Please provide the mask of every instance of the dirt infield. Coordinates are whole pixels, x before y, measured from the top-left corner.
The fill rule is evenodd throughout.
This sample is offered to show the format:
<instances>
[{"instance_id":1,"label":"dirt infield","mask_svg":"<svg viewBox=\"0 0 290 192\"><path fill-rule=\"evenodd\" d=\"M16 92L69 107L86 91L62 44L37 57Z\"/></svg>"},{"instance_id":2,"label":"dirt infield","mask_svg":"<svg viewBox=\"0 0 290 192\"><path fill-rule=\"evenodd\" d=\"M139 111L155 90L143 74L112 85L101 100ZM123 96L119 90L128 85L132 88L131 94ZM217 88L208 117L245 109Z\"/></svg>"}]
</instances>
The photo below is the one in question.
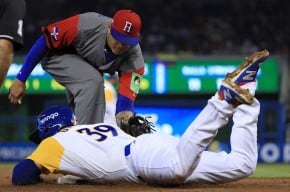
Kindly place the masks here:
<instances>
[{"instance_id":1,"label":"dirt infield","mask_svg":"<svg viewBox=\"0 0 290 192\"><path fill-rule=\"evenodd\" d=\"M117 184L110 184L94 185L90 184L72 185L57 185L56 182L57 175L43 176L44 181L43 183L31 186L13 186L11 183L11 168L0 168L0 192L48 192L91 192L91 191L98 192L104 192L108 191L119 192L126 192L130 191L139 192L143 191L158 192L166 192L170 191L175 192L224 192L232 191L239 192L290 192L290 178L260 179L253 179L253 178L241 180L236 182L216 185L208 184L189 185L181 186L173 188L167 188L155 186L141 185L123 183Z\"/></svg>"}]
</instances>

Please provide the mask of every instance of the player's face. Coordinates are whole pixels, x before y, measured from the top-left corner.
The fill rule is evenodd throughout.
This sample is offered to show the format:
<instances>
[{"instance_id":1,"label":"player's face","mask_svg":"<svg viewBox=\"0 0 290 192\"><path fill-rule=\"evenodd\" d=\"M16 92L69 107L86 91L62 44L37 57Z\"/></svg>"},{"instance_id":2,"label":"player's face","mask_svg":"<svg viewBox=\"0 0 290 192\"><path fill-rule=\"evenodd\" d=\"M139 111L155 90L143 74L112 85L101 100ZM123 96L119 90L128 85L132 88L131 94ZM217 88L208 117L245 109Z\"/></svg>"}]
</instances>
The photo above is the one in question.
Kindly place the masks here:
<instances>
[{"instance_id":1,"label":"player's face","mask_svg":"<svg viewBox=\"0 0 290 192\"><path fill-rule=\"evenodd\" d=\"M125 53L130 47L129 45L123 44L123 43L118 41L114 38L112 36L110 33L111 32L108 32L107 41L108 45L114 54L119 55L121 55Z\"/></svg>"}]
</instances>

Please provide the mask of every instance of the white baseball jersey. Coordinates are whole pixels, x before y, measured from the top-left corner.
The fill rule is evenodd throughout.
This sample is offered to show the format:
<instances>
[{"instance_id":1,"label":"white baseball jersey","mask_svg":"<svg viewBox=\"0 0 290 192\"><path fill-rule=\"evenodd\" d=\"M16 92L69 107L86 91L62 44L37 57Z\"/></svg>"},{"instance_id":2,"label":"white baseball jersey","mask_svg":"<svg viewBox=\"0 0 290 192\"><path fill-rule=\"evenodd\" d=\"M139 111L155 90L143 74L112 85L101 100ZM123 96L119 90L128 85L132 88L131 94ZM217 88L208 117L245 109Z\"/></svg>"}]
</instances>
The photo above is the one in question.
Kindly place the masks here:
<instances>
[{"instance_id":1,"label":"white baseball jersey","mask_svg":"<svg viewBox=\"0 0 290 192\"><path fill-rule=\"evenodd\" d=\"M186 182L192 183L201 181L216 182L214 183L231 181L246 177L253 173L255 169L257 160L257 123L259 112L259 102L255 99L254 103L250 105L240 105L235 109L226 102L221 100L216 95L208 101L206 106L187 129L180 139L169 135L151 134L144 134L136 138L129 136L117 127L108 124L82 125L66 128L52 137L48 138L43 141L32 155L28 157L41 165L45 168L45 173L56 173L60 172L80 176L86 179L92 179L99 182L112 181L123 181L138 182L145 181L150 183L169 184L178 184ZM234 123L231 135L231 145L232 151L228 154L224 152L219 153L204 151L216 134L219 128L224 126L228 121L228 117L233 116Z\"/></svg>"},{"instance_id":2,"label":"white baseball jersey","mask_svg":"<svg viewBox=\"0 0 290 192\"><path fill-rule=\"evenodd\" d=\"M28 158L37 162L45 168L45 173L69 173L80 176L87 179L93 179L101 182L107 180L112 180L116 181L121 180L134 180L134 178L128 167L125 159L124 150L125 145L131 143L134 139L134 138L120 130L120 129L108 124L95 124L93 125L80 125L62 129L59 133L42 141L36 150Z\"/></svg>"}]
</instances>

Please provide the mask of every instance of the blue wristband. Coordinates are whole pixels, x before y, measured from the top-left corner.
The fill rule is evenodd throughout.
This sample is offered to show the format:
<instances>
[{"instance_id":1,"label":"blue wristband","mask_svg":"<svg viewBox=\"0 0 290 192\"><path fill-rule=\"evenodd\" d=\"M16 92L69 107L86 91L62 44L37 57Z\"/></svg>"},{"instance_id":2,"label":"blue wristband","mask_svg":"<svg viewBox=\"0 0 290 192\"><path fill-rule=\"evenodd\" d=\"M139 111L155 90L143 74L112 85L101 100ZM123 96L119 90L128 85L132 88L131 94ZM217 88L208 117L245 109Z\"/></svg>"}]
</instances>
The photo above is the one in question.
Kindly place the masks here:
<instances>
[{"instance_id":1,"label":"blue wristband","mask_svg":"<svg viewBox=\"0 0 290 192\"><path fill-rule=\"evenodd\" d=\"M130 99L120 94L118 94L118 100L116 106L116 114L122 111L132 111L133 113L134 109L134 102Z\"/></svg>"}]
</instances>

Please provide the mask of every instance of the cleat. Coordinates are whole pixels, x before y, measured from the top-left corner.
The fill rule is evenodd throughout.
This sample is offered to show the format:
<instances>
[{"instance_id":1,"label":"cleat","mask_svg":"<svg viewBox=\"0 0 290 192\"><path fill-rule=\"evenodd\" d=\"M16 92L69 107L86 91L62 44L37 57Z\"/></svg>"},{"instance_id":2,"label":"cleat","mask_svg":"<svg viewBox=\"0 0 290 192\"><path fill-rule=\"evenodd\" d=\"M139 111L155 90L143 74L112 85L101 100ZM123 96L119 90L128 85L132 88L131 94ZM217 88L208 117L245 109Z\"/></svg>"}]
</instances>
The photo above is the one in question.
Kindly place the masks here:
<instances>
[{"instance_id":1,"label":"cleat","mask_svg":"<svg viewBox=\"0 0 290 192\"><path fill-rule=\"evenodd\" d=\"M253 97L247 89L243 89L238 85L234 82L233 83L230 79L226 78L226 79L222 81L222 83L218 92L219 99L227 101L230 104L234 107L236 107L241 104L252 104L254 99Z\"/></svg>"},{"instance_id":2,"label":"cleat","mask_svg":"<svg viewBox=\"0 0 290 192\"><path fill-rule=\"evenodd\" d=\"M89 182L89 180L84 179L80 177L72 175L66 175L58 177L57 182L57 184L64 184L62 185L67 184L88 184Z\"/></svg>"},{"instance_id":3,"label":"cleat","mask_svg":"<svg viewBox=\"0 0 290 192\"><path fill-rule=\"evenodd\" d=\"M232 79L230 80L241 86L247 83L256 81L256 76L260 67L260 65L263 61L267 59L269 55L269 53L267 50L263 50L265 51L256 52L251 55L245 59L244 63L240 65L237 69L232 72L227 74L226 78L228 79Z\"/></svg>"}]
</instances>

